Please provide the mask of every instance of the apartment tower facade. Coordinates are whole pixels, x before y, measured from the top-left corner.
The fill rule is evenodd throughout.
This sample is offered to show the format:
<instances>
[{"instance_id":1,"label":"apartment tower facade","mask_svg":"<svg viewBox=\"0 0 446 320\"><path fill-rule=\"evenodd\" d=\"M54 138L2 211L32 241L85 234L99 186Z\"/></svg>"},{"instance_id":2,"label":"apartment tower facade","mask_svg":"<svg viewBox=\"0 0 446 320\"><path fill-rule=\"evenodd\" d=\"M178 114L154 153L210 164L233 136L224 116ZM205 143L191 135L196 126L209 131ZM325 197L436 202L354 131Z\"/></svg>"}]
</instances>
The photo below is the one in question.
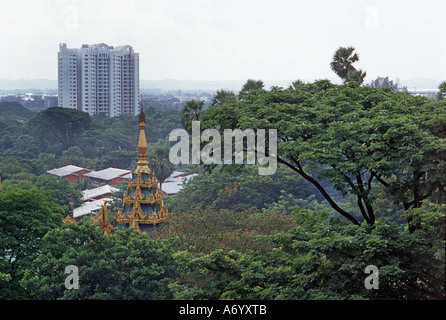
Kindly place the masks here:
<instances>
[{"instance_id":1,"label":"apartment tower facade","mask_svg":"<svg viewBox=\"0 0 446 320\"><path fill-rule=\"evenodd\" d=\"M90 45L86 44L79 48L68 48L63 42L59 47L58 58L58 104L62 107L75 109L89 113L90 115L101 114L111 117L122 115L138 115L140 111L139 78L139 54L134 52L133 48L128 45L115 47L109 46L103 43Z\"/></svg>"}]
</instances>

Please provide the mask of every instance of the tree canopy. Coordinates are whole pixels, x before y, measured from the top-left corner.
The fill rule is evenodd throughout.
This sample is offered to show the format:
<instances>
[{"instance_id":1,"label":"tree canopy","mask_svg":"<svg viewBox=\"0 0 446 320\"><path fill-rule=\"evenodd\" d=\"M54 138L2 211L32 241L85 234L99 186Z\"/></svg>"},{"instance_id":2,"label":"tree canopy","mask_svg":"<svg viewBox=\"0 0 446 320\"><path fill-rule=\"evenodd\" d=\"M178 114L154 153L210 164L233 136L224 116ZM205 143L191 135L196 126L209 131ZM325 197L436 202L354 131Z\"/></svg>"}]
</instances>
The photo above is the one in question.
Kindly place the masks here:
<instances>
[{"instance_id":1,"label":"tree canopy","mask_svg":"<svg viewBox=\"0 0 446 320\"><path fill-rule=\"evenodd\" d=\"M437 94L437 99L440 100L444 99L446 96L446 81L442 81L444 82L441 82L438 89L439 89L439 92Z\"/></svg>"},{"instance_id":2,"label":"tree canopy","mask_svg":"<svg viewBox=\"0 0 446 320\"><path fill-rule=\"evenodd\" d=\"M28 126L32 132L34 132L38 138L40 143L46 150L51 151L55 148L53 145L60 146L63 151L74 145L80 137L83 130L90 128L91 123L91 119L88 113L83 112L73 109L57 107L51 107L40 112L28 122Z\"/></svg>"},{"instance_id":3,"label":"tree canopy","mask_svg":"<svg viewBox=\"0 0 446 320\"><path fill-rule=\"evenodd\" d=\"M183 267L175 287L175 299L292 300L333 300L386 299L444 299L445 279L444 249L445 213L444 206L430 204L428 210L414 209L418 218L430 226L425 231L410 235L400 232L396 224L390 223L385 219L378 221L373 228L366 224L356 227L340 217L296 208L294 214L296 226L286 231L257 239L271 244L273 248L267 252L256 250L231 250L217 249L210 253L194 254L187 251L180 251L175 254L176 258ZM365 268L371 264L379 267L379 290L369 290L364 286Z\"/></svg>"},{"instance_id":4,"label":"tree canopy","mask_svg":"<svg viewBox=\"0 0 446 320\"><path fill-rule=\"evenodd\" d=\"M246 96L243 100L210 107L201 116L201 129L212 128L221 129L221 123L228 129L277 129L278 141L278 162L290 168L315 186L334 210L354 223L359 225L361 221L339 206L321 182L327 178L340 193L354 195L363 220L372 225L375 221L374 200L371 193L376 183L384 186L387 193L394 201L403 205L407 209L419 207L423 199L445 199L445 149L445 133L446 105L444 101L432 101L405 93L394 93L387 89L359 86L353 82L342 85L333 85L328 81L324 80L285 89L274 87L270 91L262 90Z\"/></svg>"},{"instance_id":5,"label":"tree canopy","mask_svg":"<svg viewBox=\"0 0 446 320\"><path fill-rule=\"evenodd\" d=\"M249 80L238 94L223 90L217 92L209 108L194 107L184 120L199 119L202 129L277 129L278 167L274 175L258 175L258 165L210 165L189 181L177 195L163 198L173 216L168 227L164 226L142 235L116 226L114 235L106 236L85 217L78 224L62 225L61 220L72 202L80 204L80 190L93 187L86 179L74 184L65 179L44 174L47 170L68 164L99 170L109 166L134 169L139 130L137 118L129 116L112 118L93 116L76 111L44 110L29 121L8 115L0 120L0 157L3 188L0 192L0 299L299 299L445 299L445 204L446 154L445 149L446 99L430 100L405 93L392 92L392 88L373 88L360 85L362 73L351 69L341 86L325 80L308 83L298 80L285 89L278 87L265 89L261 81ZM160 180L172 169L196 173L196 164L163 168L168 153L167 138L170 131L181 126L181 111L176 108L161 109L145 101L150 159L149 164ZM369 290L364 286L365 268L371 264L379 268L379 290ZM78 267L80 279L79 289L65 290L66 266ZM113 219L128 184L122 181L110 207L109 219ZM86 116L86 124L69 133L69 127L54 131L60 125L74 123Z\"/></svg>"},{"instance_id":6,"label":"tree canopy","mask_svg":"<svg viewBox=\"0 0 446 320\"><path fill-rule=\"evenodd\" d=\"M242 100L245 96L246 95L256 90L260 90L264 88L264 84L262 80L260 80L248 79L244 84L241 89L237 96L239 100Z\"/></svg>"},{"instance_id":7,"label":"tree canopy","mask_svg":"<svg viewBox=\"0 0 446 320\"><path fill-rule=\"evenodd\" d=\"M19 103L18 102L10 101L0 101L0 120L4 120L8 121L13 120L21 120L33 118L32 117L36 114L30 110Z\"/></svg>"},{"instance_id":8,"label":"tree canopy","mask_svg":"<svg viewBox=\"0 0 446 320\"><path fill-rule=\"evenodd\" d=\"M55 204L49 192L35 188L27 190L4 184L0 194L0 272L10 275L11 279L6 285L1 287L0 292L0 298L10 298L21 299L23 296L23 292L18 284L24 271L39 254L42 247L42 239L48 231L61 226L64 211L63 207Z\"/></svg>"},{"instance_id":9,"label":"tree canopy","mask_svg":"<svg viewBox=\"0 0 446 320\"><path fill-rule=\"evenodd\" d=\"M43 239L42 253L34 260L34 268L29 268L22 281L22 285L30 294L32 299L66 299L80 299L84 300L99 299L126 300L133 299L156 300L173 298L168 286L170 279L175 276L177 269L171 250L167 244L163 245L158 241L153 240L146 234L140 234L131 229L117 229L113 236L106 236L97 228L86 221L79 224L72 224L62 229L56 229L46 235ZM67 276L63 271L65 266L76 265L81 276L78 290L70 290L63 287L64 280Z\"/></svg>"},{"instance_id":10,"label":"tree canopy","mask_svg":"<svg viewBox=\"0 0 446 320\"><path fill-rule=\"evenodd\" d=\"M198 121L200 118L200 114L202 113L205 100L196 101L198 100L189 100L191 101L187 101L183 108L181 112L181 115L180 122L183 128L190 133L192 129L192 121Z\"/></svg>"},{"instance_id":11,"label":"tree canopy","mask_svg":"<svg viewBox=\"0 0 446 320\"><path fill-rule=\"evenodd\" d=\"M317 189L304 179L296 175L288 168L278 168L276 174L271 176L262 176L257 174L258 168L252 166L246 168L235 175L231 172L223 171L219 168L215 168L210 174L202 174L191 179L178 194L166 198L166 202L169 206L170 210L178 212L187 211L192 208L204 208L208 206L213 206L218 209L231 209L239 211L249 209L254 207L260 210L279 200L281 193L281 189L301 199L305 199L317 192ZM318 195L316 198L322 201L322 197Z\"/></svg>"}]
</instances>

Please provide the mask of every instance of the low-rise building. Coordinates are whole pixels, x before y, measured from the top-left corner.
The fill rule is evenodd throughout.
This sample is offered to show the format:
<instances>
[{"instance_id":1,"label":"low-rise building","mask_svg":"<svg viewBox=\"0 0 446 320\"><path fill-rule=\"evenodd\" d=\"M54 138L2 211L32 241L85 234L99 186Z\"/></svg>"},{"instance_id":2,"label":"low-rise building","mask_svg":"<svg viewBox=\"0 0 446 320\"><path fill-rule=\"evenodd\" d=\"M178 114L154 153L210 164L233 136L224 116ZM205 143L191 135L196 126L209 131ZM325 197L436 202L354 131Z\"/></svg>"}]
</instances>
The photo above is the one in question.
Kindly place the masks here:
<instances>
[{"instance_id":1,"label":"low-rise building","mask_svg":"<svg viewBox=\"0 0 446 320\"><path fill-rule=\"evenodd\" d=\"M131 170L121 169L112 167L98 171L94 171L84 168L72 165L62 167L46 171L47 173L66 178L73 183L81 179L86 178L90 179L94 184L100 186L96 188L84 191L84 201L91 199L99 199L100 195L103 198L119 189L111 187L121 181L128 181L132 175ZM161 185L161 190L164 195L173 195L177 193L182 189L184 184L199 174L191 174L178 171L174 171Z\"/></svg>"},{"instance_id":2,"label":"low-rise building","mask_svg":"<svg viewBox=\"0 0 446 320\"><path fill-rule=\"evenodd\" d=\"M118 191L119 189L114 187L107 184L99 187L82 191L83 195L82 199L84 202L89 201L93 201L102 199L106 198L110 198L113 193Z\"/></svg>"},{"instance_id":3,"label":"low-rise building","mask_svg":"<svg viewBox=\"0 0 446 320\"><path fill-rule=\"evenodd\" d=\"M100 209L104 203L104 201L110 202L114 200L110 198L102 198L102 199L91 201L84 202L80 207L74 208L73 213L73 218L76 219L80 218L83 216L92 214L96 214Z\"/></svg>"},{"instance_id":4,"label":"low-rise building","mask_svg":"<svg viewBox=\"0 0 446 320\"><path fill-rule=\"evenodd\" d=\"M93 171L84 175L91 179L93 183L98 185L102 184L115 185L121 181L126 181L130 179L131 175L131 170L122 169L114 168L109 168L98 171Z\"/></svg>"},{"instance_id":5,"label":"low-rise building","mask_svg":"<svg viewBox=\"0 0 446 320\"><path fill-rule=\"evenodd\" d=\"M185 183L194 177L198 175L199 174L190 174L182 172L176 171L174 171L161 185L161 189L164 195L168 195L166 196L177 194L184 187L184 183Z\"/></svg>"},{"instance_id":6,"label":"low-rise building","mask_svg":"<svg viewBox=\"0 0 446 320\"><path fill-rule=\"evenodd\" d=\"M114 168L109 168L98 171L95 171L80 167L72 165L68 165L63 167L50 170L47 171L48 174L51 174L69 179L71 182L75 182L80 179L87 178L91 180L95 185L100 185L104 184L111 185L115 185L121 181L127 181L131 176L131 172L130 170Z\"/></svg>"},{"instance_id":7,"label":"low-rise building","mask_svg":"<svg viewBox=\"0 0 446 320\"><path fill-rule=\"evenodd\" d=\"M66 166L46 171L47 173L61 177L62 177L66 178L72 182L74 182L83 178L87 174L92 172L91 170L76 166L72 165L68 165Z\"/></svg>"}]
</instances>

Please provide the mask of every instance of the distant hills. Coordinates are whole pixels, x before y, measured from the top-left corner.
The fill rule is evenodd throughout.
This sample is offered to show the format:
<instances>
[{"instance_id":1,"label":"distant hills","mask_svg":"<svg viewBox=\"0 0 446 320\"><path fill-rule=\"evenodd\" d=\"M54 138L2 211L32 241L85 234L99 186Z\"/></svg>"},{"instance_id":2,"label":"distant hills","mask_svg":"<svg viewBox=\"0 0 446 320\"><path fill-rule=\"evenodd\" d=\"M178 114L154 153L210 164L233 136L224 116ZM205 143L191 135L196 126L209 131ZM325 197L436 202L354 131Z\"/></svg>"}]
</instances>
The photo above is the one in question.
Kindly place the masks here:
<instances>
[{"instance_id":1,"label":"distant hills","mask_svg":"<svg viewBox=\"0 0 446 320\"><path fill-rule=\"evenodd\" d=\"M232 90L236 91L240 90L244 82L245 81L210 81L188 80L167 79L163 80L140 80L140 89L158 88L162 90L184 90L188 91L193 90L203 90L207 91L211 90L213 91L223 89L228 90Z\"/></svg>"},{"instance_id":2,"label":"distant hills","mask_svg":"<svg viewBox=\"0 0 446 320\"><path fill-rule=\"evenodd\" d=\"M183 90L187 91L194 90L214 91L222 89L235 91L239 91L243 84L249 79L229 81L219 80L211 81L189 80L166 79L164 80L140 80L140 89L153 89L155 88L166 91L173 90ZM35 93L53 93L58 88L58 84L57 80L45 79L28 79L18 80L0 79L0 94L13 93L27 91ZM409 90L422 90L424 89L437 90L441 82L446 80L430 79L421 79L400 80L400 86L407 86ZM273 86L278 86L287 87L295 80L284 80L270 81L262 79L267 89ZM328 79L334 83L339 83L339 79ZM301 79L305 82L311 82L315 80ZM367 85L370 81L366 81Z\"/></svg>"},{"instance_id":3,"label":"distant hills","mask_svg":"<svg viewBox=\"0 0 446 320\"><path fill-rule=\"evenodd\" d=\"M41 91L45 91L49 89L52 90L57 90L58 86L58 80L42 79L26 79L20 80L0 79L0 93L8 93L14 90L20 90L20 91L28 89L32 89Z\"/></svg>"}]
</instances>

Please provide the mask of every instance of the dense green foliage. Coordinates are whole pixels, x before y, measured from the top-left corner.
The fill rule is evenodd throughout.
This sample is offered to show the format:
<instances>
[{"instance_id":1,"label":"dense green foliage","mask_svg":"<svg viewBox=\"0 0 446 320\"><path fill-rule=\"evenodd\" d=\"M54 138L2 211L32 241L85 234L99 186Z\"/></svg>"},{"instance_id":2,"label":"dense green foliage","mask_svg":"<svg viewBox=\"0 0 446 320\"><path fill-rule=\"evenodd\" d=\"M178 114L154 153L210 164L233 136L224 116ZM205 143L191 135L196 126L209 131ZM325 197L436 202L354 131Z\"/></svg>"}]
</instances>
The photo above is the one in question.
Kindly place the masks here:
<instances>
[{"instance_id":1,"label":"dense green foliage","mask_svg":"<svg viewBox=\"0 0 446 320\"><path fill-rule=\"evenodd\" d=\"M326 80L308 84L301 83L287 89L273 88L269 91L258 90L248 95L242 100L211 107L201 115L201 128L258 129L276 129L278 137L278 162L288 167L315 186L335 211L358 225L363 221L373 225L376 218L373 189L383 187L387 197L404 206L405 210L419 207L424 199L430 198L440 202L445 200L446 170L445 145L446 102L434 101L404 93L394 93L388 88L383 89L358 86L354 81L337 87ZM323 185L324 179L329 181L337 191L344 195L352 195L356 197L358 209L361 213L361 219L357 219L352 212L345 211ZM412 224L412 230L418 226Z\"/></svg>"},{"instance_id":2,"label":"dense green foliage","mask_svg":"<svg viewBox=\"0 0 446 320\"><path fill-rule=\"evenodd\" d=\"M218 209L246 210L254 207L259 210L279 200L281 189L301 199L306 199L317 192L316 188L306 181L295 174L289 168L279 168L275 174L270 176L264 176L258 175L258 169L254 166L248 166L236 175L230 172L221 171L218 167L208 174L203 174L193 178L179 193L166 199L166 202L171 210L177 212L186 211L190 208L204 208L208 206L213 206ZM318 201L323 197L317 196Z\"/></svg>"},{"instance_id":3,"label":"dense green foliage","mask_svg":"<svg viewBox=\"0 0 446 320\"><path fill-rule=\"evenodd\" d=\"M172 294L168 288L169 280L174 277L177 271L177 267L167 243L151 240L147 234L140 234L130 229L118 229L113 236L107 236L87 221L77 224L72 224L63 229L56 229L48 233L43 239L42 252L35 260L32 268L28 269L22 281L22 285L33 299L120 299L124 300L135 299L151 300L172 298ZM79 289L67 290L63 284L68 274L64 274L65 266L73 265L79 268Z\"/></svg>"},{"instance_id":4,"label":"dense green foliage","mask_svg":"<svg viewBox=\"0 0 446 320\"><path fill-rule=\"evenodd\" d=\"M18 102L0 101L0 120L8 121L15 120L24 120L32 118L35 114L35 113L30 110L19 103Z\"/></svg>"},{"instance_id":5,"label":"dense green foliage","mask_svg":"<svg viewBox=\"0 0 446 320\"><path fill-rule=\"evenodd\" d=\"M48 192L34 188L27 190L14 187L8 187L6 184L0 192L0 272L10 277L10 280L1 286L0 291L0 299L11 298L17 299L22 298L24 294L22 289L18 284L24 272L32 262L39 254L42 247L42 239L46 233L62 224L64 209L55 203Z\"/></svg>"},{"instance_id":6,"label":"dense green foliage","mask_svg":"<svg viewBox=\"0 0 446 320\"><path fill-rule=\"evenodd\" d=\"M67 179L51 175L43 175L37 176L30 174L24 173L15 175L13 180L7 180L3 183L4 187L13 186L27 190L34 188L41 189L47 191L49 195L51 195L53 202L61 206L66 206L67 210L72 206L77 207L82 204L82 193L76 186Z\"/></svg>"},{"instance_id":7,"label":"dense green foliage","mask_svg":"<svg viewBox=\"0 0 446 320\"><path fill-rule=\"evenodd\" d=\"M444 82L441 82L438 89L439 89L439 92L437 94L437 99L440 100L444 99L446 96L446 81L442 81Z\"/></svg>"},{"instance_id":8,"label":"dense green foliage","mask_svg":"<svg viewBox=\"0 0 446 320\"><path fill-rule=\"evenodd\" d=\"M203 110L205 100L198 101L194 100L191 100L186 103L181 111L181 115L180 122L182 126L187 132L191 133L192 129L192 121L198 121L200 117L200 115Z\"/></svg>"},{"instance_id":9,"label":"dense green foliage","mask_svg":"<svg viewBox=\"0 0 446 320\"><path fill-rule=\"evenodd\" d=\"M431 100L385 89L362 87L347 77L345 84L338 86L324 80L306 84L298 80L286 89L274 87L267 91L261 81L249 80L239 94L220 90L206 110L194 101L182 110L145 106L150 159L162 179L173 169L200 172L177 195L164 198L172 215L172 223L149 234L140 234L116 227L114 235L106 236L86 218L77 224L61 225L61 219L71 203L80 204L80 191L88 186L85 180L73 185L64 179L45 175L46 170L72 164L99 170L110 166L135 169L138 124L135 117L91 117L79 111L56 108L46 109L27 121L0 119L0 159L3 188L0 192L0 299L299 299L445 299L445 237L446 215L445 197L446 161L445 153L446 100ZM256 166L201 166L163 167L168 148L166 138L171 130L189 124L194 119L201 119L201 129L277 129L279 167L273 176L260 176ZM64 282L68 275L64 271L69 264L79 268L79 289L65 289ZM379 271L379 289L367 289L365 267L375 265ZM110 220L121 203L111 204ZM121 198L126 185L122 182L118 194Z\"/></svg>"},{"instance_id":10,"label":"dense green foliage","mask_svg":"<svg viewBox=\"0 0 446 320\"><path fill-rule=\"evenodd\" d=\"M58 150L65 150L75 145L80 137L82 132L83 131L90 128L91 122L90 116L86 113L77 111L73 109L56 107L51 107L40 112L33 118L29 121L28 126L36 137L46 137L43 139L38 139L38 142L41 149L46 152L54 153Z\"/></svg>"},{"instance_id":11,"label":"dense green foliage","mask_svg":"<svg viewBox=\"0 0 446 320\"><path fill-rule=\"evenodd\" d=\"M268 236L287 231L296 226L295 222L291 214L280 212L263 213L256 209L252 209L241 211L226 209L217 209L210 207L202 209L191 209L174 215L168 229L161 229L157 235L157 238L168 239L176 236L180 240L175 248L178 250L185 251L196 254L211 253L212 251L219 250L229 251L234 250L240 251L253 250L260 252L266 252L272 249L273 246L261 236Z\"/></svg>"},{"instance_id":12,"label":"dense green foliage","mask_svg":"<svg viewBox=\"0 0 446 320\"><path fill-rule=\"evenodd\" d=\"M299 299L444 299L445 279L444 247L445 217L445 206L432 205L429 210L423 211L415 209L418 218L431 226L424 231L418 231L413 234L399 231L396 225L385 220L378 221L373 228L366 224L356 226L337 217L300 209L295 210L295 222L298 226L288 231L264 238L263 241L269 241L274 248L266 252L253 250L235 250L227 251L220 249L198 255L185 251L176 253L176 258L181 265L188 266L174 285L177 299ZM364 269L369 265L375 265L379 270L379 290L370 290L365 288L364 283L367 275Z\"/></svg>"},{"instance_id":13,"label":"dense green foliage","mask_svg":"<svg viewBox=\"0 0 446 320\"><path fill-rule=\"evenodd\" d=\"M14 157L21 162L25 159L29 159L31 167L29 171L35 174L41 174L50 169L69 164L88 167L93 170L98 170L113 166L126 169L134 168L136 156L135 152L139 133L138 124L135 117L125 116L110 118L103 116L97 116L91 117L86 113L77 110L54 107L43 110L26 122L8 121L0 121L0 157ZM144 108L147 115L146 137L149 143L155 143L166 139L171 130L179 127L180 112L176 110L161 110L148 106ZM9 170L3 169L4 174L9 175Z\"/></svg>"}]
</instances>

